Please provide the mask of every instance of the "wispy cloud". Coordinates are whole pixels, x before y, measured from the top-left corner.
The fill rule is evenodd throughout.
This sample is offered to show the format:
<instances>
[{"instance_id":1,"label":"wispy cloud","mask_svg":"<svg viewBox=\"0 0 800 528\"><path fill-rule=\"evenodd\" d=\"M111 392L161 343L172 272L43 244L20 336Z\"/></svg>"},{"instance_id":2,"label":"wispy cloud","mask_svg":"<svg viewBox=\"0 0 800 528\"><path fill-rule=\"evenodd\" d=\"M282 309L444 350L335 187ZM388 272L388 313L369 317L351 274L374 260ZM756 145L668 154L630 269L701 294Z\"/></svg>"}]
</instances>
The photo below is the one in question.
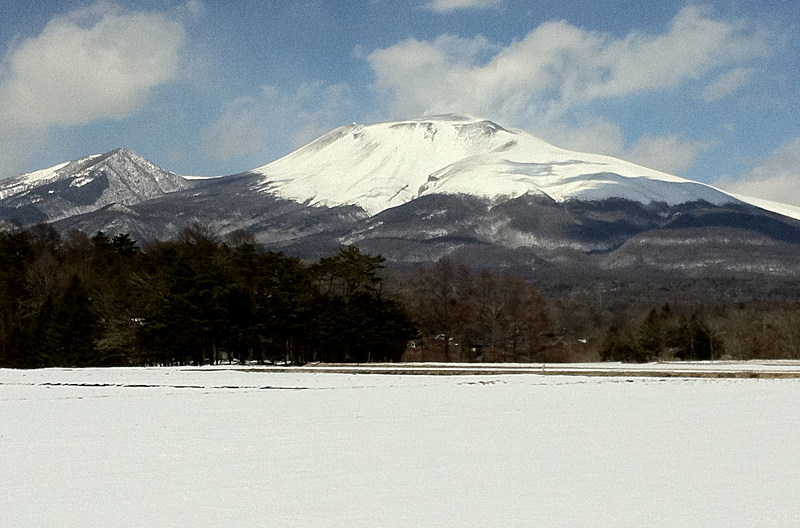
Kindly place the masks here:
<instances>
[{"instance_id":1,"label":"wispy cloud","mask_svg":"<svg viewBox=\"0 0 800 528\"><path fill-rule=\"evenodd\" d=\"M219 118L204 130L202 141L206 157L217 160L230 160L241 156L254 155L260 156L265 162L274 153L290 148L298 148L342 123L342 119L351 113L354 104L346 86L340 84L330 85L320 81L301 84L295 92L283 91L274 86L264 86L258 95L237 98L226 103Z\"/></svg>"},{"instance_id":2,"label":"wispy cloud","mask_svg":"<svg viewBox=\"0 0 800 528\"><path fill-rule=\"evenodd\" d=\"M425 7L432 10L440 13L444 13L461 9L481 9L498 6L502 0L433 0L424 5Z\"/></svg>"},{"instance_id":3,"label":"wispy cloud","mask_svg":"<svg viewBox=\"0 0 800 528\"><path fill-rule=\"evenodd\" d=\"M792 205L800 206L800 136L787 141L769 155L755 161L753 168L742 174L738 178L728 177L716 181L715 185L727 191Z\"/></svg>"},{"instance_id":4,"label":"wispy cloud","mask_svg":"<svg viewBox=\"0 0 800 528\"><path fill-rule=\"evenodd\" d=\"M205 16L206 12L206 7L204 3L200 0L187 0L185 4L181 8L181 9L189 19L196 20L200 19Z\"/></svg>"},{"instance_id":5,"label":"wispy cloud","mask_svg":"<svg viewBox=\"0 0 800 528\"><path fill-rule=\"evenodd\" d=\"M573 150L604 154L616 157L671 174L682 174L693 167L698 156L709 149L711 145L710 141L689 139L673 134L659 136L653 135L646 135L640 138L631 145L627 144L625 136L619 125L608 119L594 118L573 126L565 125L559 122L552 123L542 129L534 131L545 139L560 147Z\"/></svg>"},{"instance_id":6,"label":"wispy cloud","mask_svg":"<svg viewBox=\"0 0 800 528\"><path fill-rule=\"evenodd\" d=\"M702 93L702 99L707 102L713 102L724 98L734 93L739 89L750 84L755 72L755 68L734 68L718 77L707 86L704 89Z\"/></svg>"},{"instance_id":7,"label":"wispy cloud","mask_svg":"<svg viewBox=\"0 0 800 528\"><path fill-rule=\"evenodd\" d=\"M6 122L0 116L0 179L16 175L26 171L28 162L41 150L41 146L48 136L46 129L33 129Z\"/></svg>"},{"instance_id":8,"label":"wispy cloud","mask_svg":"<svg viewBox=\"0 0 800 528\"><path fill-rule=\"evenodd\" d=\"M711 147L711 142L703 140L690 140L674 134L660 136L646 135L637 141L621 155L627 160L671 174L683 174L694 166L697 157Z\"/></svg>"},{"instance_id":9,"label":"wispy cloud","mask_svg":"<svg viewBox=\"0 0 800 528\"><path fill-rule=\"evenodd\" d=\"M618 124L608 119L595 117L576 124L566 124L562 122L555 122L537 127L531 127L529 131L559 147L575 151L595 153L621 157L625 150L626 140L624 133Z\"/></svg>"}]
</instances>

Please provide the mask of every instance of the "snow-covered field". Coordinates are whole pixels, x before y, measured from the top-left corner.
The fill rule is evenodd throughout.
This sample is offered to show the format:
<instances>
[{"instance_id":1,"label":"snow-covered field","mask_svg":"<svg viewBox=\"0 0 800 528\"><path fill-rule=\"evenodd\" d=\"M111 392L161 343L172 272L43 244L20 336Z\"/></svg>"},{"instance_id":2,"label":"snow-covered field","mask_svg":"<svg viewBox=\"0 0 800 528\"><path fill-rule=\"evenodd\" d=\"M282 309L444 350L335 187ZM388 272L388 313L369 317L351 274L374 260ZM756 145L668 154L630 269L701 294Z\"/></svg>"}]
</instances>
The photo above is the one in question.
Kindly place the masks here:
<instances>
[{"instance_id":1,"label":"snow-covered field","mask_svg":"<svg viewBox=\"0 0 800 528\"><path fill-rule=\"evenodd\" d=\"M346 374L309 370L291 371L203 368L0 371L0 527L297 527L720 526L800 526L800 379L718 379L520 374L454 376Z\"/></svg>"}]
</instances>

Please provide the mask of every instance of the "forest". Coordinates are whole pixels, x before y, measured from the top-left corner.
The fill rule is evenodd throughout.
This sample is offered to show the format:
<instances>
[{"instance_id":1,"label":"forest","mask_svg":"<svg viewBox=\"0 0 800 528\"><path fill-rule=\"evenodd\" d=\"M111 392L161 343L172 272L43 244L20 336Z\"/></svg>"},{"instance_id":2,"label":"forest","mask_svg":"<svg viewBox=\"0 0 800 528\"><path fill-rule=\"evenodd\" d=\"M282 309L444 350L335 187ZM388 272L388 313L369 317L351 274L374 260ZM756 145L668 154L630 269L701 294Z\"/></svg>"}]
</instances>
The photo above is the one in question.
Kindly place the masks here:
<instances>
[{"instance_id":1,"label":"forest","mask_svg":"<svg viewBox=\"0 0 800 528\"><path fill-rule=\"evenodd\" d=\"M144 252L125 233L110 238L100 232L91 237L74 230L63 240L51 226L42 223L29 230L0 236L0 288L0 364L13 367L206 364L224 360L234 362L398 361L414 333L413 323L398 302L383 294L379 274L383 259L362 254L353 246L311 264L277 253L259 251L245 233L236 233L221 242L204 226L194 225L184 229L176 240L149 244Z\"/></svg>"},{"instance_id":2,"label":"forest","mask_svg":"<svg viewBox=\"0 0 800 528\"><path fill-rule=\"evenodd\" d=\"M185 228L175 240L154 242L141 248L126 233L113 236L72 231L63 237L51 226L43 223L26 230L18 229L0 232L0 366L15 368L205 364L223 362L288 364L389 361L528 362L705 360L712 359L800 359L800 308L797 303L700 304L696 302L654 306L632 302L611 311L573 300L543 297L537 289L518 278L477 270L446 258L407 274L386 267L382 257L364 254L355 246L342 247L334 254L311 262L262 249L244 230L221 237L198 223Z\"/></svg>"}]
</instances>

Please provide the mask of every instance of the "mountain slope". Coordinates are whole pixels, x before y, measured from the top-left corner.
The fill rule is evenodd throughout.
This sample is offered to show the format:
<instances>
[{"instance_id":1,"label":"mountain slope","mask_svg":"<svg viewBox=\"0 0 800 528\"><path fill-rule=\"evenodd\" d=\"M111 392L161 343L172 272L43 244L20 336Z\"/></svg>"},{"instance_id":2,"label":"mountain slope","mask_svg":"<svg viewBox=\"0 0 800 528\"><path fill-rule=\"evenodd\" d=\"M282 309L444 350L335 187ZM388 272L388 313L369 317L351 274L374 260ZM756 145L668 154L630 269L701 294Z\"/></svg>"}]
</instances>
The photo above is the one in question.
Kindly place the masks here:
<instances>
[{"instance_id":1,"label":"mountain slope","mask_svg":"<svg viewBox=\"0 0 800 528\"><path fill-rule=\"evenodd\" d=\"M108 153L88 156L74 161L60 164L53 167L22 175L0 182L0 214L2 218L16 218L24 224L30 224L39 221L54 221L93 211L112 204L133 205L165 194L192 187L192 182L181 176L164 170L140 156L126 149L118 149Z\"/></svg>"},{"instance_id":2,"label":"mountain slope","mask_svg":"<svg viewBox=\"0 0 800 528\"><path fill-rule=\"evenodd\" d=\"M358 205L372 215L426 195L437 194L466 194L497 203L527 194L548 196L556 201L621 198L644 203L661 202L671 205L700 200L715 204L736 203L740 200L710 186L670 175L607 156L574 152L558 148L520 130L508 130L494 123L457 116L440 116L432 118L365 126L355 124L339 128L285 157L250 172L262 175L262 190L284 198L314 205Z\"/></svg>"},{"instance_id":3,"label":"mountain slope","mask_svg":"<svg viewBox=\"0 0 800 528\"><path fill-rule=\"evenodd\" d=\"M332 208L307 206L254 191L259 179L252 175L242 175L194 180L190 188L169 193L129 206L113 204L91 212L62 219L52 224L61 232L77 229L87 233L102 231L109 234L127 233L142 243L154 240L174 239L183 228L194 223L202 224L222 236L237 230L246 230L256 235L260 242L270 248L276 249L303 239L303 251L310 256L329 254L338 247L337 237L344 233L366 214L354 205ZM309 243L308 238L320 235L322 242Z\"/></svg>"},{"instance_id":4,"label":"mountain slope","mask_svg":"<svg viewBox=\"0 0 800 528\"><path fill-rule=\"evenodd\" d=\"M0 183L0 220L16 218L26 225L49 220L61 234L77 228L87 233L128 233L143 246L149 241L174 238L183 228L197 221L222 236L243 228L267 248L307 259L328 255L342 245L357 244L363 251L384 256L395 267L411 269L447 256L476 268L485 268L521 276L555 295L593 296L625 287L636 298L692 289L699 300L716 294L721 299L796 299L800 285L800 210L729 194L717 189L605 156L578 153L556 148L522 131L508 130L490 122L448 116L395 123L341 127L278 161L246 173L207 179L186 178L166 171L125 150L85 158Z\"/></svg>"}]
</instances>

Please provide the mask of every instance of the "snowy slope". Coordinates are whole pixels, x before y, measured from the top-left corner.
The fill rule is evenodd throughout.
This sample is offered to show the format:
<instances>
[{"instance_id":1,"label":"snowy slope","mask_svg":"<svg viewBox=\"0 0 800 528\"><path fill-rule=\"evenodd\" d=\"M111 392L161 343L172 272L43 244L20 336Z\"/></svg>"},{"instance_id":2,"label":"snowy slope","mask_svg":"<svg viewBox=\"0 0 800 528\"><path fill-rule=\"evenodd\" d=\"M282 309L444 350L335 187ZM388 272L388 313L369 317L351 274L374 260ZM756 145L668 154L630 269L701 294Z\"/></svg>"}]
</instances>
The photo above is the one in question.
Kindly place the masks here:
<instances>
[{"instance_id":1,"label":"snowy slope","mask_svg":"<svg viewBox=\"0 0 800 528\"><path fill-rule=\"evenodd\" d=\"M96 154L16 177L0 182L0 199L7 215L19 210L20 214L39 215L41 220L53 221L95 210L111 204L133 205L169 193L188 188L192 185L186 178L164 170L140 156L126 149L118 149L104 154Z\"/></svg>"},{"instance_id":2,"label":"snowy slope","mask_svg":"<svg viewBox=\"0 0 800 528\"><path fill-rule=\"evenodd\" d=\"M357 205L373 214L429 194L464 194L480 197L496 203L528 194L545 194L559 202L569 199L596 200L617 197L645 203L664 202L670 205L700 200L715 204L736 203L740 200L710 186L680 178L608 156L574 152L553 146L521 130L509 130L491 122L450 115L393 123L383 123L367 126L354 124L336 129L290 155L252 171L263 176L263 189L281 197L317 205L332 206L346 204Z\"/></svg>"},{"instance_id":3,"label":"snowy slope","mask_svg":"<svg viewBox=\"0 0 800 528\"><path fill-rule=\"evenodd\" d=\"M0 199L4 199L22 194L38 186L44 185L59 180L66 167L73 164L80 165L85 165L100 155L92 155L70 162L66 162L47 168L28 173L22 174L16 177L0 182Z\"/></svg>"},{"instance_id":4,"label":"snowy slope","mask_svg":"<svg viewBox=\"0 0 800 528\"><path fill-rule=\"evenodd\" d=\"M755 198L734 193L730 193L730 195L745 203L755 206L768 211L774 212L787 217L796 219L800 219L800 207L763 199Z\"/></svg>"}]
</instances>

